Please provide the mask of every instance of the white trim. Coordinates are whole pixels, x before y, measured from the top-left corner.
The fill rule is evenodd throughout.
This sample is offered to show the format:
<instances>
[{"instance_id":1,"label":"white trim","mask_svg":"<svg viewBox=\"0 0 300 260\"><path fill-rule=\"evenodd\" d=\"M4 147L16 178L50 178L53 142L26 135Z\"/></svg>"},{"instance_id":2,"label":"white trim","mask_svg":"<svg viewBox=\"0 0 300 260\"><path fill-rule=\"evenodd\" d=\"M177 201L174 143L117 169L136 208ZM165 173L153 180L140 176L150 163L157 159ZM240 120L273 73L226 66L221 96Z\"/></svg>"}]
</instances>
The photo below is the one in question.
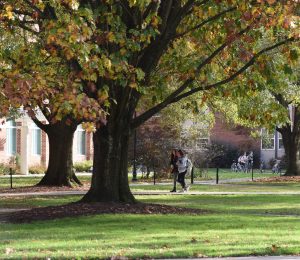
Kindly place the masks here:
<instances>
[{"instance_id":1,"label":"white trim","mask_svg":"<svg viewBox=\"0 0 300 260\"><path fill-rule=\"evenodd\" d=\"M87 140L85 128L84 130L80 124L77 128L76 132L76 154L79 156L86 156L87 152L87 147L86 140ZM83 141L82 139L84 135L84 144L82 143ZM83 144L84 146L81 145ZM83 147L83 152L82 150Z\"/></svg>"},{"instance_id":2,"label":"white trim","mask_svg":"<svg viewBox=\"0 0 300 260\"><path fill-rule=\"evenodd\" d=\"M41 129L39 128L31 128L31 154L33 155L40 156L41 154L41 136ZM39 142L40 140L39 144L38 143L38 132L39 134ZM39 148L40 149L35 149L38 148L38 145L39 145Z\"/></svg>"},{"instance_id":3,"label":"white trim","mask_svg":"<svg viewBox=\"0 0 300 260\"><path fill-rule=\"evenodd\" d=\"M263 148L263 139L262 137L264 129L262 127L261 132L261 143L260 147L262 151L275 151L276 146L275 141L275 133L274 133L272 138L269 139L273 139L273 148ZM270 136L271 136L271 134L267 134Z\"/></svg>"},{"instance_id":4,"label":"white trim","mask_svg":"<svg viewBox=\"0 0 300 260\"><path fill-rule=\"evenodd\" d=\"M17 154L17 126L15 120L9 120L5 122L6 134L5 151L6 155L11 156L13 156ZM10 136L12 133L15 128L15 151L14 153L9 151L10 141L11 140ZM10 122L12 122L16 125L11 125L7 123Z\"/></svg>"},{"instance_id":5,"label":"white trim","mask_svg":"<svg viewBox=\"0 0 300 260\"><path fill-rule=\"evenodd\" d=\"M279 143L281 142L279 141L283 139L281 134L282 133L278 132L278 141L277 146L278 150L284 150L284 146L282 144L282 148L280 148Z\"/></svg>"}]
</instances>

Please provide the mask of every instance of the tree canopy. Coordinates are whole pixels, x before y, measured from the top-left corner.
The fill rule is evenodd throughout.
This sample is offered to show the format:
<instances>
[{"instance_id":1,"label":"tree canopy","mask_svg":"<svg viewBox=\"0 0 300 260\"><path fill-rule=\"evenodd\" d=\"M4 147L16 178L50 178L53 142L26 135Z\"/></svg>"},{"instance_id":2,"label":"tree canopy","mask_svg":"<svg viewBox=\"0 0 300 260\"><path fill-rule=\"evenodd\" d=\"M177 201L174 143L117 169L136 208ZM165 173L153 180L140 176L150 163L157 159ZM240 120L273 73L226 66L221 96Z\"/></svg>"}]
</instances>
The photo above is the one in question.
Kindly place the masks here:
<instances>
[{"instance_id":1,"label":"tree canopy","mask_svg":"<svg viewBox=\"0 0 300 260\"><path fill-rule=\"evenodd\" d=\"M30 46L25 46L16 52L19 57L14 64L10 63L9 73L5 75L6 80L15 80L19 75L22 68L28 68L27 74L37 89L43 86L44 90L57 86L61 79L52 75L48 69L42 71L40 63L54 62L55 67L72 88L67 92L72 98L63 102L71 103L83 94L96 102L104 117L100 116L95 118L97 130L94 134L94 172L91 189L85 197L86 200L111 200L132 201L133 197L129 191L126 168L127 160L128 138L134 129L167 106L200 92L202 96L194 105L208 100L219 92L223 92L223 87L234 82L246 81L243 75L253 69L265 70L264 64L269 52L277 47L282 51L287 43L297 44L299 39L298 18L295 11L299 1L249 0L145 0L141 1L129 0L60 0L1 0L0 5L0 18L6 30L14 32L23 29L29 34ZM135 118L134 112L144 96L152 97L152 106L141 113ZM231 91L242 94L256 85L250 82L223 93L227 96ZM270 35L270 42L260 44L264 35ZM6 55L5 64L10 59ZM46 83L54 81L52 85Z\"/></svg>"}]
</instances>

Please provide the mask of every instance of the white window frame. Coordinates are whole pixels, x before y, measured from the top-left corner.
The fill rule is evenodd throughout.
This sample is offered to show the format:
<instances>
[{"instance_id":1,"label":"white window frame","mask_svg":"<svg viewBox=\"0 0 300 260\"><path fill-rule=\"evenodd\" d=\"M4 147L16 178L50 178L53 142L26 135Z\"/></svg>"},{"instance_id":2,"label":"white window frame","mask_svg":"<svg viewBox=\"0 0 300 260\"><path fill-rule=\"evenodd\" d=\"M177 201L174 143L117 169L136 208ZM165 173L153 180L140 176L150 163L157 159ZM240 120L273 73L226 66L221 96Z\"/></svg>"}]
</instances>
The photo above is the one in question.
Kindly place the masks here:
<instances>
[{"instance_id":1,"label":"white window frame","mask_svg":"<svg viewBox=\"0 0 300 260\"><path fill-rule=\"evenodd\" d=\"M80 124L77 129L77 154L83 156L85 156L87 154L86 139L86 132L82 127ZM82 138L84 135L84 146L82 146L83 142ZM83 147L83 152L82 150Z\"/></svg>"},{"instance_id":2,"label":"white window frame","mask_svg":"<svg viewBox=\"0 0 300 260\"><path fill-rule=\"evenodd\" d=\"M11 156L17 154L17 126L15 121L13 120L8 120L6 123L6 153ZM11 135L14 135L15 137L15 151L13 151L13 149L11 149L12 144L10 142L12 139Z\"/></svg>"},{"instance_id":3,"label":"white window frame","mask_svg":"<svg viewBox=\"0 0 300 260\"><path fill-rule=\"evenodd\" d=\"M41 139L42 139L41 137L42 133L40 128L34 124L33 123L31 130L32 130L31 133L31 140L32 138L31 142L32 146L31 150L33 155L41 155L42 145ZM39 147L38 152L36 148L38 147L37 140L37 138L35 141L35 137L36 139L38 135L35 133L39 132Z\"/></svg>"},{"instance_id":4,"label":"white window frame","mask_svg":"<svg viewBox=\"0 0 300 260\"><path fill-rule=\"evenodd\" d=\"M261 132L261 150L268 151L274 151L276 146L275 141L275 133L273 133L273 136L273 137L269 139L273 139L273 148L263 148L263 141L262 134L263 136L263 131L268 131L264 129L262 129ZM272 134L266 133L270 136L272 135Z\"/></svg>"},{"instance_id":5,"label":"white window frame","mask_svg":"<svg viewBox=\"0 0 300 260\"><path fill-rule=\"evenodd\" d=\"M207 137L200 137L202 138L197 138L196 143L196 148L200 150L205 150L208 148L206 147L205 148L204 142L200 144L200 140L205 140L206 142L205 141L206 146L209 144L209 138Z\"/></svg>"},{"instance_id":6,"label":"white window frame","mask_svg":"<svg viewBox=\"0 0 300 260\"><path fill-rule=\"evenodd\" d=\"M278 141L277 146L278 150L284 150L284 147L282 142L282 146L281 148L280 146L280 139L282 141L283 137L282 139L282 136L280 132L276 132L278 133Z\"/></svg>"}]
</instances>

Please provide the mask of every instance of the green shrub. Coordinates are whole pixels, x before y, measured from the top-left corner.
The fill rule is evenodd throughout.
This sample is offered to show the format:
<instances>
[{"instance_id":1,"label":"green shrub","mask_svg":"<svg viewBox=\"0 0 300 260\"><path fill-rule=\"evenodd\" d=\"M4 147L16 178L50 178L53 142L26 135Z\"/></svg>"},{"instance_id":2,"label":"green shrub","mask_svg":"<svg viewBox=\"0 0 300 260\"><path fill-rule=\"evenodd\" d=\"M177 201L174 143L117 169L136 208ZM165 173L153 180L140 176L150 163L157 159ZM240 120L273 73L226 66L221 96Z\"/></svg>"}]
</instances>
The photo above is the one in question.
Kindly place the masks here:
<instances>
[{"instance_id":1,"label":"green shrub","mask_svg":"<svg viewBox=\"0 0 300 260\"><path fill-rule=\"evenodd\" d=\"M5 175L9 174L10 170L10 169L9 165L2 163L0 163L0 175Z\"/></svg>"},{"instance_id":2,"label":"green shrub","mask_svg":"<svg viewBox=\"0 0 300 260\"><path fill-rule=\"evenodd\" d=\"M44 174L46 171L46 167L41 165L33 165L35 166L30 166L29 169L29 173L32 174Z\"/></svg>"},{"instance_id":3,"label":"green shrub","mask_svg":"<svg viewBox=\"0 0 300 260\"><path fill-rule=\"evenodd\" d=\"M84 161L80 162L74 163L74 167L77 173L78 172L89 172L93 164L93 162L91 161Z\"/></svg>"}]
</instances>

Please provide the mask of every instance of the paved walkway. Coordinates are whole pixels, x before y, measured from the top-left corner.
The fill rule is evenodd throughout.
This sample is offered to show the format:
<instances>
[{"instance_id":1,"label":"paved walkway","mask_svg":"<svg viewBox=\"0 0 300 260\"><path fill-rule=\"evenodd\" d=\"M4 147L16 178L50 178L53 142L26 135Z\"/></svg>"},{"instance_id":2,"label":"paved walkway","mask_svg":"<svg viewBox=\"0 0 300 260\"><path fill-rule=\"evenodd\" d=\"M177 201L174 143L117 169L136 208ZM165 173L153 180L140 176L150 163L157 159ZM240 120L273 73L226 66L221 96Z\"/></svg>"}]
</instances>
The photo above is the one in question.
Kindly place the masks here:
<instances>
[{"instance_id":1,"label":"paved walkway","mask_svg":"<svg viewBox=\"0 0 300 260\"><path fill-rule=\"evenodd\" d=\"M300 195L300 191L298 192L294 191L288 192L228 192L224 191L220 192L207 192L195 191L183 192L171 193L168 191L135 191L137 192L132 191L133 195L168 195L173 196L180 195L178 196L187 195ZM82 195L86 194L87 191L50 191L48 192L29 192L7 193L0 193L0 198L3 197L9 197L30 196L55 196L78 195Z\"/></svg>"}]
</instances>

